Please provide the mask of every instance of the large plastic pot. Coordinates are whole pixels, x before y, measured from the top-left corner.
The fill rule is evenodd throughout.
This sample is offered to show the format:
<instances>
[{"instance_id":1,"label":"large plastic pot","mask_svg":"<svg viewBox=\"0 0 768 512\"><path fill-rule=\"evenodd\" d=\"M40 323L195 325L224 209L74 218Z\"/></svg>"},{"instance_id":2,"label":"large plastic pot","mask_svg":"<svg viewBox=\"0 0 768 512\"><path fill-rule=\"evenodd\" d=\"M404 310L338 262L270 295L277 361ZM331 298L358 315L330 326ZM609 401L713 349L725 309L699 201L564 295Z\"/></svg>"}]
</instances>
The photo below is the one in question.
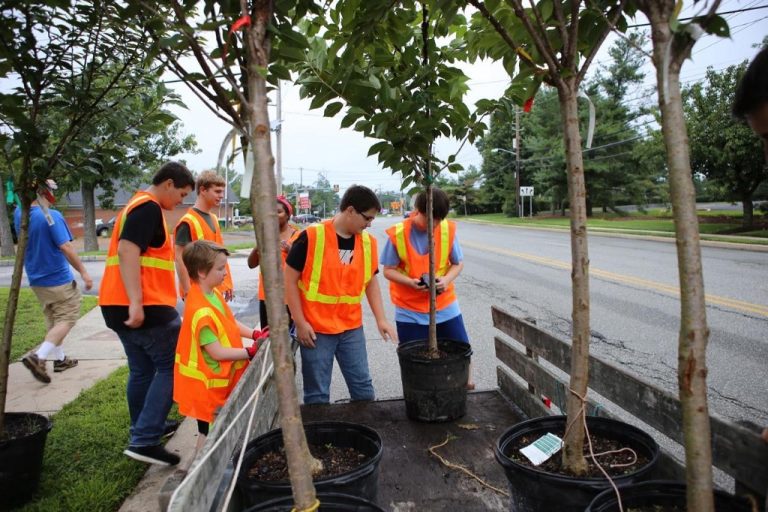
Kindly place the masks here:
<instances>
[{"instance_id":1,"label":"large plastic pot","mask_svg":"<svg viewBox=\"0 0 768 512\"><path fill-rule=\"evenodd\" d=\"M5 415L6 431L12 431L16 425L27 423L31 433L25 436L7 440L0 443L0 509L5 509L20 505L28 501L38 488L42 467L45 445L48 433L52 427L52 423L49 418L36 413L14 413L10 412Z\"/></svg>"},{"instance_id":2,"label":"large plastic pot","mask_svg":"<svg viewBox=\"0 0 768 512\"><path fill-rule=\"evenodd\" d=\"M316 496L320 502L319 512L384 512L384 510L371 501L356 496L334 493L320 493ZM294 510L293 497L285 497L276 499L260 504L246 510L246 512L289 512Z\"/></svg>"},{"instance_id":3,"label":"large plastic pot","mask_svg":"<svg viewBox=\"0 0 768 512\"><path fill-rule=\"evenodd\" d=\"M686 510L686 486L685 482L667 481L647 481L619 487L622 503L625 511L631 507L649 507L653 506L670 507L677 507L681 510ZM752 512L752 507L747 499L731 495L722 491L716 490L714 494L716 512ZM609 489L599 494L591 503L585 512L619 512L618 500L614 489Z\"/></svg>"},{"instance_id":4,"label":"large plastic pot","mask_svg":"<svg viewBox=\"0 0 768 512\"><path fill-rule=\"evenodd\" d=\"M462 417L466 412L466 386L469 374L469 368L472 351L469 344L449 339L438 339L438 348L447 355L439 359L428 359L419 354L427 350L427 340L420 340L402 343L397 350L400 365L402 385L407 417L412 420L428 422L442 422L449 421Z\"/></svg>"},{"instance_id":5,"label":"large plastic pot","mask_svg":"<svg viewBox=\"0 0 768 512\"><path fill-rule=\"evenodd\" d=\"M361 466L351 471L336 476L315 480L314 484L318 493L325 492L348 494L376 502L378 491L379 466L383 450L382 440L378 433L369 427L352 423L325 421L308 423L304 425L307 442L314 445L332 444L337 447L353 448L369 457ZM256 438L248 444L237 483L238 488L245 505L251 506L277 498L292 496L290 481L273 482L249 478L248 474L255 461L266 453L277 450L283 447L282 429L276 429Z\"/></svg>"},{"instance_id":6,"label":"large plastic pot","mask_svg":"<svg viewBox=\"0 0 768 512\"><path fill-rule=\"evenodd\" d=\"M509 455L516 440L525 435L531 435L534 439L550 432L562 437L566 421L566 416L549 416L532 419L518 424L503 433L497 441L495 448L495 458L504 468L509 484L510 490L511 512L583 512L597 494L610 487L610 483L604 478L583 478L551 473L513 461ZM616 440L643 455L649 460L648 464L635 472L612 478L616 485L623 485L649 479L659 459L659 447L652 437L634 426L615 420L597 417L587 417L587 423L590 434Z\"/></svg>"}]
</instances>

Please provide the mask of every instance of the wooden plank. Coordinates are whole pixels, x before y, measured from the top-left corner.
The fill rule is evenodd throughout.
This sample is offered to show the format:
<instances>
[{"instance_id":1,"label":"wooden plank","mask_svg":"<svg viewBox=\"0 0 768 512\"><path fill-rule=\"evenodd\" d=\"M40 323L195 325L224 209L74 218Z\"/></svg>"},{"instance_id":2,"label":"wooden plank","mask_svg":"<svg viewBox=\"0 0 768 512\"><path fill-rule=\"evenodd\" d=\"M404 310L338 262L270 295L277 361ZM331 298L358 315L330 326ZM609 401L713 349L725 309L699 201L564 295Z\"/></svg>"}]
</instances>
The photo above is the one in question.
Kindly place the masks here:
<instances>
[{"instance_id":1,"label":"wooden plank","mask_svg":"<svg viewBox=\"0 0 768 512\"><path fill-rule=\"evenodd\" d=\"M194 461L175 499L167 506L162 506L169 501L176 487L170 482L164 488L160 496L162 510L172 511L210 510L212 504L229 462L235 449L242 445L241 440L246 429L253 403L247 403L259 383L263 356L268 358L266 368L270 365L272 358L268 350L261 355L255 358L246 370L216 420L203 448ZM278 410L276 387L273 383L273 377L271 374L260 396L249 440L272 429ZM222 442L215 450L211 447L222 438ZM225 434L225 430L230 424L232 428ZM201 459L210 453L201 465ZM245 412L238 417L236 416L245 408Z\"/></svg>"},{"instance_id":2,"label":"wooden plank","mask_svg":"<svg viewBox=\"0 0 768 512\"><path fill-rule=\"evenodd\" d=\"M536 397L530 394L527 387L515 380L511 373L502 366L497 366L497 378L499 389L506 399L518 406L529 418L552 415L552 410L548 408Z\"/></svg>"},{"instance_id":3,"label":"wooden plank","mask_svg":"<svg viewBox=\"0 0 768 512\"><path fill-rule=\"evenodd\" d=\"M590 388L621 407L628 412L677 442L682 444L682 414L679 400L668 392L657 388L633 375L590 355ZM711 415L711 422L714 465L734 477L737 481L761 495L765 493L765 484L768 480L768 446L758 434L716 415ZM567 373L570 367L570 344L526 321L515 317L494 305L492 312L494 326L532 350L536 354Z\"/></svg>"},{"instance_id":4,"label":"wooden plank","mask_svg":"<svg viewBox=\"0 0 768 512\"><path fill-rule=\"evenodd\" d=\"M530 358L501 338L495 336L496 357L517 375L521 377L531 386L539 391L532 396L539 397L543 395L551 399L554 404L565 414L568 384L545 368L535 359ZM587 414L591 416L612 417L601 404L593 399L588 398Z\"/></svg>"}]
</instances>

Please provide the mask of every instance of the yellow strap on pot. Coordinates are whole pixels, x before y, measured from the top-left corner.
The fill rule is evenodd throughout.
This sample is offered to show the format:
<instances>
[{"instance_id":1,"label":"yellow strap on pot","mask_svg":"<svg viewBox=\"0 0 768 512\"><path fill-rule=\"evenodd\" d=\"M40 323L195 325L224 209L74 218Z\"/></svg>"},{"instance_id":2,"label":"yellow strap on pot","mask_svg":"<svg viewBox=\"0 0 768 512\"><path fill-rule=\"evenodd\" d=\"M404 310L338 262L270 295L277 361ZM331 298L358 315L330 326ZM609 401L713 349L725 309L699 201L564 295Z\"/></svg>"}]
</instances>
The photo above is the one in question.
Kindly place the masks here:
<instances>
[{"instance_id":1,"label":"yellow strap on pot","mask_svg":"<svg viewBox=\"0 0 768 512\"><path fill-rule=\"evenodd\" d=\"M315 512L319 509L320 503L319 499L315 499L317 500L308 508L304 509L300 511L295 508L295 507L291 509L291 512Z\"/></svg>"}]
</instances>

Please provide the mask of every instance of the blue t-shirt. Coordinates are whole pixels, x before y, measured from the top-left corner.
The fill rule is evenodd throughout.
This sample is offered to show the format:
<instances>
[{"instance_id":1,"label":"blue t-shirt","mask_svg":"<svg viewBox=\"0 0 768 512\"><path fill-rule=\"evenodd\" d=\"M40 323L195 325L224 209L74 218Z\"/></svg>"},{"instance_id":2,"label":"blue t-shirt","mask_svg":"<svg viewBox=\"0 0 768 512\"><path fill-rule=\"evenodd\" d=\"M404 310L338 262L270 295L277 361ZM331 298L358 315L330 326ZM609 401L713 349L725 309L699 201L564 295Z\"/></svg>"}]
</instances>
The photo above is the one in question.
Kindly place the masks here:
<instances>
[{"instance_id":1,"label":"blue t-shirt","mask_svg":"<svg viewBox=\"0 0 768 512\"><path fill-rule=\"evenodd\" d=\"M54 224L49 226L40 206L32 206L30 214L28 246L26 247L24 266L31 286L51 287L71 283L74 279L69 263L59 247L65 243L74 239L61 213L53 209L48 209ZM14 213L14 222L16 231L20 234L21 209L17 207Z\"/></svg>"},{"instance_id":2,"label":"blue t-shirt","mask_svg":"<svg viewBox=\"0 0 768 512\"><path fill-rule=\"evenodd\" d=\"M395 321L425 325L429 325L429 314L413 311L395 306ZM418 254L424 255L428 253L428 237L426 231L422 231L413 226L410 232L409 242ZM396 266L401 263L396 248L387 237L379 262L384 266ZM442 309L436 311L436 323L441 323L452 319L461 314L458 301L454 302ZM457 264L463 260L463 254L456 234L449 256L449 261L453 264Z\"/></svg>"}]
</instances>

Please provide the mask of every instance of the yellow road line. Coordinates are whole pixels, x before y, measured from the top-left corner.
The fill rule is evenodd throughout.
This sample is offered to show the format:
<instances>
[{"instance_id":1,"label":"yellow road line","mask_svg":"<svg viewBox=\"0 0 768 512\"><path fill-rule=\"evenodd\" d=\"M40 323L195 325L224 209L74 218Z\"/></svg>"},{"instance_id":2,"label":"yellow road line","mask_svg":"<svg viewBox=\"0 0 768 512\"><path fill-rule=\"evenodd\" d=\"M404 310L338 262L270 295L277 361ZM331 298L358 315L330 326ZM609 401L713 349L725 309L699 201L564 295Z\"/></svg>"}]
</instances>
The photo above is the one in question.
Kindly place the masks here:
<instances>
[{"instance_id":1,"label":"yellow road line","mask_svg":"<svg viewBox=\"0 0 768 512\"><path fill-rule=\"evenodd\" d=\"M680 294L679 287L641 278L616 273L603 270L590 266L590 275L614 282L646 288L665 293L679 298ZM461 245L484 251L489 251L504 255L513 257L558 269L571 271L571 263L560 260L538 256L531 254L494 247L462 240ZM708 305L716 305L768 317L768 306L761 305L711 294L705 294L705 299Z\"/></svg>"}]
</instances>

